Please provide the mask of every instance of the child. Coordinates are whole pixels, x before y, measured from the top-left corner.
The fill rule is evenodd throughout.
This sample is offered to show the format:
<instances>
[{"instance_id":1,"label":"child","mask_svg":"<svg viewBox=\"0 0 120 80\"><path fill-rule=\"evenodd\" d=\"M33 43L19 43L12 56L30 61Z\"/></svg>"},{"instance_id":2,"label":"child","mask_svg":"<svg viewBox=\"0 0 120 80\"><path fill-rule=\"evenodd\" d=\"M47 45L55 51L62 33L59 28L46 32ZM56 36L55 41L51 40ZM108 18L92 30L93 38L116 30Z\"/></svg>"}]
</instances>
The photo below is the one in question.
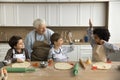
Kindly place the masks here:
<instances>
[{"instance_id":1,"label":"child","mask_svg":"<svg viewBox=\"0 0 120 80\"><path fill-rule=\"evenodd\" d=\"M48 59L53 59L53 61L60 62L64 62L65 60L65 63L68 59L68 57L66 55L67 53L73 51L74 47L72 45L69 47L64 47L62 46L63 42L63 40L60 34L56 33L55 33L51 36L50 41L51 39L51 43L53 46L50 50L49 52ZM71 39L69 37L69 42L72 43Z\"/></svg>"},{"instance_id":2,"label":"child","mask_svg":"<svg viewBox=\"0 0 120 80\"><path fill-rule=\"evenodd\" d=\"M24 44L22 38L19 36L12 36L9 41L9 46L10 44L11 49L9 49L5 57L5 60L10 61L12 62L10 63L19 62L21 62L19 63L26 61L24 60L30 61L29 54L28 56L28 51L24 48Z\"/></svg>"},{"instance_id":3,"label":"child","mask_svg":"<svg viewBox=\"0 0 120 80\"><path fill-rule=\"evenodd\" d=\"M89 22L90 27L87 31L90 43L93 48L93 55L92 53L93 57L93 61L101 61L106 62L109 58L109 54L112 53L120 53L120 48L112 44L108 43L110 36L109 30L105 28L97 28L93 30L93 27L90 19Z\"/></svg>"}]
</instances>

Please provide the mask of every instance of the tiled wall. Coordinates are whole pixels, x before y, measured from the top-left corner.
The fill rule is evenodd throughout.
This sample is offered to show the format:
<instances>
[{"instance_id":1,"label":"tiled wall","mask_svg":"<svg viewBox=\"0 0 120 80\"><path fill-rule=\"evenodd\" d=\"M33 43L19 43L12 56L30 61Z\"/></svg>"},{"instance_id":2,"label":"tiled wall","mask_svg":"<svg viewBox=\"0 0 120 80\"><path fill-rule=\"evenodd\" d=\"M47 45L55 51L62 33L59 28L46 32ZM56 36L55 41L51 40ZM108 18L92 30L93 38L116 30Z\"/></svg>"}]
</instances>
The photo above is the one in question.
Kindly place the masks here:
<instances>
[{"instance_id":1,"label":"tiled wall","mask_svg":"<svg viewBox=\"0 0 120 80\"><path fill-rule=\"evenodd\" d=\"M35 28L29 27L0 27L0 41L8 41L11 36L15 35L19 35L23 37L23 40L25 38L26 34L32 30L33 29ZM51 29L56 32L63 34L62 35L66 34L64 33L70 31L72 32L73 40L76 39L83 39L86 33L86 29L88 28L84 27L86 28L82 27L48 27Z\"/></svg>"}]
</instances>

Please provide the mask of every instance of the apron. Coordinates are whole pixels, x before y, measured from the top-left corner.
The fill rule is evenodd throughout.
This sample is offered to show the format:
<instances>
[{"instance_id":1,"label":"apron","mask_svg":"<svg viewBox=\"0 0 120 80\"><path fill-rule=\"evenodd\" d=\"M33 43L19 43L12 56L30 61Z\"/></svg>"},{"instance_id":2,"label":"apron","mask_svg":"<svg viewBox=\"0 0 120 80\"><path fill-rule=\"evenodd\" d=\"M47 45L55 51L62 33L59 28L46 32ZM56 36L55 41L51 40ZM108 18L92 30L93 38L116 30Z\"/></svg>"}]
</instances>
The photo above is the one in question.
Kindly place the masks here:
<instances>
[{"instance_id":1,"label":"apron","mask_svg":"<svg viewBox=\"0 0 120 80\"><path fill-rule=\"evenodd\" d=\"M53 51L56 53L52 55L54 56L53 57L55 61L61 62L65 61L66 63L68 60L68 58L62 53L62 49L59 49L59 53L58 51Z\"/></svg>"},{"instance_id":2,"label":"apron","mask_svg":"<svg viewBox=\"0 0 120 80\"><path fill-rule=\"evenodd\" d=\"M105 50L103 45L96 45L93 49L93 55L92 53L93 57L93 61L100 62L100 61L105 62L107 61L106 54Z\"/></svg>"},{"instance_id":3,"label":"apron","mask_svg":"<svg viewBox=\"0 0 120 80\"><path fill-rule=\"evenodd\" d=\"M18 58L22 60L23 61L25 61L26 57L25 56L25 52L24 50L22 54L15 54L15 50L13 48L13 58Z\"/></svg>"},{"instance_id":4,"label":"apron","mask_svg":"<svg viewBox=\"0 0 120 80\"><path fill-rule=\"evenodd\" d=\"M35 41L33 45L33 51L31 55L31 61L47 61L48 56L50 48L50 46L47 41L46 36L44 34L44 39L46 40L42 41L37 41L37 33L35 31Z\"/></svg>"}]
</instances>

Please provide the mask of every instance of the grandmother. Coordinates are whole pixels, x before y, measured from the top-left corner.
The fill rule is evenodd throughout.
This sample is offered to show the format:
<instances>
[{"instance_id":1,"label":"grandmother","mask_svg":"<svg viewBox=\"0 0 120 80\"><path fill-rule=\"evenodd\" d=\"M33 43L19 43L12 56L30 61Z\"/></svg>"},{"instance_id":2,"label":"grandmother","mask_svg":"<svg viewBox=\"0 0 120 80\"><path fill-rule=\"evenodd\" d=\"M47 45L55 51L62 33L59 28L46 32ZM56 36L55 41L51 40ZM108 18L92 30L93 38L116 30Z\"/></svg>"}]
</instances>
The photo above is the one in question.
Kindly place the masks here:
<instances>
[{"instance_id":1,"label":"grandmother","mask_svg":"<svg viewBox=\"0 0 120 80\"><path fill-rule=\"evenodd\" d=\"M29 55L30 56L32 61L46 60L45 59L47 58L44 58L44 56L45 52L43 51L47 51L47 52L49 51L45 49L49 47L47 46L51 44L50 40L50 36L55 32L50 29L46 28L46 24L44 20L40 19L36 19L35 21L34 19L33 25L35 29L28 33L25 39L25 47L28 49Z\"/></svg>"}]
</instances>

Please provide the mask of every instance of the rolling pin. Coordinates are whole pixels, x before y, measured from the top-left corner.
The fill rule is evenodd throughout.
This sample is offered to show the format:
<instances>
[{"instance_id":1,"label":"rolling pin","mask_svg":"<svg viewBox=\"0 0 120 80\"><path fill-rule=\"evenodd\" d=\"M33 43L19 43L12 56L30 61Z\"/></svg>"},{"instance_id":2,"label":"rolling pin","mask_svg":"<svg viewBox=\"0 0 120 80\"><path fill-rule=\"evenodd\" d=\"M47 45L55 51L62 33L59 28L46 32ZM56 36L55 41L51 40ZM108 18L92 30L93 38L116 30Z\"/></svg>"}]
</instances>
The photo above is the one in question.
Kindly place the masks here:
<instances>
[{"instance_id":1,"label":"rolling pin","mask_svg":"<svg viewBox=\"0 0 120 80\"><path fill-rule=\"evenodd\" d=\"M81 59L79 59L79 62L82 68L85 69L85 66Z\"/></svg>"},{"instance_id":2,"label":"rolling pin","mask_svg":"<svg viewBox=\"0 0 120 80\"><path fill-rule=\"evenodd\" d=\"M19 72L17 73L29 72L35 71L35 68L14 68L8 67L6 68L7 72Z\"/></svg>"},{"instance_id":3,"label":"rolling pin","mask_svg":"<svg viewBox=\"0 0 120 80\"><path fill-rule=\"evenodd\" d=\"M76 76L78 73L78 67L79 67L78 63L76 63L73 69L73 74Z\"/></svg>"}]
</instances>

